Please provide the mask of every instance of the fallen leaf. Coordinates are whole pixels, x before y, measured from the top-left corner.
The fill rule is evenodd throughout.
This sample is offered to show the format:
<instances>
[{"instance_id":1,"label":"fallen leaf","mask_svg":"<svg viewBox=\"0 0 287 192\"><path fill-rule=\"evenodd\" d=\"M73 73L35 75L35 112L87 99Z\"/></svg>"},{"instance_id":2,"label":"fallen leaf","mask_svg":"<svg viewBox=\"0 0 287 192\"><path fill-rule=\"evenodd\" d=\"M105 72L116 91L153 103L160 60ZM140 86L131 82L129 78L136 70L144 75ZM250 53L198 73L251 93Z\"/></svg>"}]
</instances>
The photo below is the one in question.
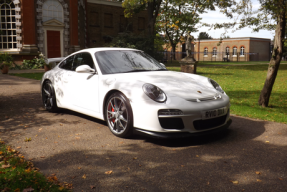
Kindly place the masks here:
<instances>
[{"instance_id":1,"label":"fallen leaf","mask_svg":"<svg viewBox=\"0 0 287 192\"><path fill-rule=\"evenodd\" d=\"M269 141L266 141L266 143L269 143Z\"/></svg>"},{"instance_id":2,"label":"fallen leaf","mask_svg":"<svg viewBox=\"0 0 287 192\"><path fill-rule=\"evenodd\" d=\"M262 173L260 172L256 172L257 175L260 175Z\"/></svg>"},{"instance_id":3,"label":"fallen leaf","mask_svg":"<svg viewBox=\"0 0 287 192\"><path fill-rule=\"evenodd\" d=\"M60 192L61 191L65 188L61 186L59 188Z\"/></svg>"},{"instance_id":4,"label":"fallen leaf","mask_svg":"<svg viewBox=\"0 0 287 192\"><path fill-rule=\"evenodd\" d=\"M10 167L10 164L6 165L4 163L4 166L3 164L1 168L5 168L3 169L8 168Z\"/></svg>"},{"instance_id":5,"label":"fallen leaf","mask_svg":"<svg viewBox=\"0 0 287 192\"><path fill-rule=\"evenodd\" d=\"M234 184L239 184L239 182L237 181L230 181Z\"/></svg>"},{"instance_id":6,"label":"fallen leaf","mask_svg":"<svg viewBox=\"0 0 287 192\"><path fill-rule=\"evenodd\" d=\"M18 188L13 191L15 192L20 192L20 188Z\"/></svg>"},{"instance_id":7,"label":"fallen leaf","mask_svg":"<svg viewBox=\"0 0 287 192\"><path fill-rule=\"evenodd\" d=\"M184 167L184 165L181 165L181 167Z\"/></svg>"},{"instance_id":8,"label":"fallen leaf","mask_svg":"<svg viewBox=\"0 0 287 192\"><path fill-rule=\"evenodd\" d=\"M81 169L81 167L78 167L78 169Z\"/></svg>"},{"instance_id":9,"label":"fallen leaf","mask_svg":"<svg viewBox=\"0 0 287 192\"><path fill-rule=\"evenodd\" d=\"M27 188L22 191L24 192L30 192L34 191L34 189L30 187L31 188Z\"/></svg>"},{"instance_id":10,"label":"fallen leaf","mask_svg":"<svg viewBox=\"0 0 287 192\"><path fill-rule=\"evenodd\" d=\"M41 156L40 158L45 158L45 156Z\"/></svg>"},{"instance_id":11,"label":"fallen leaf","mask_svg":"<svg viewBox=\"0 0 287 192\"><path fill-rule=\"evenodd\" d=\"M104 173L109 175L112 174L113 171L111 169L110 171L107 171Z\"/></svg>"},{"instance_id":12,"label":"fallen leaf","mask_svg":"<svg viewBox=\"0 0 287 192\"><path fill-rule=\"evenodd\" d=\"M20 146L18 147L16 148L19 149L22 147Z\"/></svg>"},{"instance_id":13,"label":"fallen leaf","mask_svg":"<svg viewBox=\"0 0 287 192\"><path fill-rule=\"evenodd\" d=\"M257 182L262 182L262 180L258 179L257 178Z\"/></svg>"},{"instance_id":14,"label":"fallen leaf","mask_svg":"<svg viewBox=\"0 0 287 192\"><path fill-rule=\"evenodd\" d=\"M90 188L93 189L96 187L92 185L91 186L90 184Z\"/></svg>"},{"instance_id":15,"label":"fallen leaf","mask_svg":"<svg viewBox=\"0 0 287 192\"><path fill-rule=\"evenodd\" d=\"M199 157L199 155L196 155L196 157Z\"/></svg>"},{"instance_id":16,"label":"fallen leaf","mask_svg":"<svg viewBox=\"0 0 287 192\"><path fill-rule=\"evenodd\" d=\"M86 179L86 174L85 174L81 177L84 179Z\"/></svg>"},{"instance_id":17,"label":"fallen leaf","mask_svg":"<svg viewBox=\"0 0 287 192\"><path fill-rule=\"evenodd\" d=\"M26 173L30 173L31 172L31 168L29 168L25 170Z\"/></svg>"},{"instance_id":18,"label":"fallen leaf","mask_svg":"<svg viewBox=\"0 0 287 192\"><path fill-rule=\"evenodd\" d=\"M24 141L27 142L31 141L31 138L25 138Z\"/></svg>"},{"instance_id":19,"label":"fallen leaf","mask_svg":"<svg viewBox=\"0 0 287 192\"><path fill-rule=\"evenodd\" d=\"M135 157L134 156L133 160L137 160L139 158Z\"/></svg>"},{"instance_id":20,"label":"fallen leaf","mask_svg":"<svg viewBox=\"0 0 287 192\"><path fill-rule=\"evenodd\" d=\"M283 180L283 178L279 178L279 180Z\"/></svg>"}]
</instances>

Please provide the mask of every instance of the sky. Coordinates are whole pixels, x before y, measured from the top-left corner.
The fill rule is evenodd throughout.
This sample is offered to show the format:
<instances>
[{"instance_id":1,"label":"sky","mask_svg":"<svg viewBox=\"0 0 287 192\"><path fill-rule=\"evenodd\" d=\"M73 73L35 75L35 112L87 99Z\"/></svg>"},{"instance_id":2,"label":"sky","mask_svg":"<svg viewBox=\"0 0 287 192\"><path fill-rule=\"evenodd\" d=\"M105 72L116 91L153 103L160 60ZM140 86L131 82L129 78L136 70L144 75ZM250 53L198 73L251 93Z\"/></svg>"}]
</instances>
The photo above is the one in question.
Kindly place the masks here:
<instances>
[{"instance_id":1,"label":"sky","mask_svg":"<svg viewBox=\"0 0 287 192\"><path fill-rule=\"evenodd\" d=\"M243 28L243 29L232 32L232 29L229 29L227 34L226 35L230 36L231 38L236 37L250 37L267 38L273 40L274 34L275 36L274 31L262 30L258 32L253 32L251 28ZM201 22L206 23L212 24L216 23L231 22L234 20L230 19L217 10L218 11L207 11L209 12L201 15L202 19ZM220 38L221 34L224 33L224 29L211 30L210 31L208 27L202 27L197 29L199 31L191 34L192 35L196 38L197 38L199 33L202 32L206 32L213 38ZM253 10L257 10L259 8L260 4L258 0L252 0Z\"/></svg>"}]
</instances>

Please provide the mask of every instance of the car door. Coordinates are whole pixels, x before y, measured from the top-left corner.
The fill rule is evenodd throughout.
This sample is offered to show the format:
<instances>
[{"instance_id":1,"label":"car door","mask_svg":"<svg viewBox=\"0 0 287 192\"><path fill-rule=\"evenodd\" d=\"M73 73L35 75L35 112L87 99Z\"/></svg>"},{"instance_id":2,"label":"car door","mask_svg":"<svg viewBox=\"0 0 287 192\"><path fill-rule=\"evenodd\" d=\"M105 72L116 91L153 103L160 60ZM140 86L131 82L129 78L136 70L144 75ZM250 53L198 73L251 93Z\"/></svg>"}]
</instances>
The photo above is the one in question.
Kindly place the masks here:
<instances>
[{"instance_id":1,"label":"car door","mask_svg":"<svg viewBox=\"0 0 287 192\"><path fill-rule=\"evenodd\" d=\"M59 101L61 106L69 108L69 107L71 103L71 93L69 93L70 89L70 84L72 76L72 75L74 72L72 68L73 66L74 59L74 55L72 55L64 60L59 66L60 69L58 70L56 75L55 76L57 77L55 82L57 87L56 94L57 92L58 103Z\"/></svg>"},{"instance_id":2,"label":"car door","mask_svg":"<svg viewBox=\"0 0 287 192\"><path fill-rule=\"evenodd\" d=\"M73 68L72 66L73 72L72 76L70 79L71 81L69 87L69 93L71 93L71 100L72 104L78 108L80 108L83 110L87 110L93 112L99 112L99 92L98 86L99 82L99 78L97 73L87 73L77 72L75 71L78 66L83 65L89 65L91 68L96 70L91 54L87 52L82 52L77 54L76 54L73 61Z\"/></svg>"}]
</instances>

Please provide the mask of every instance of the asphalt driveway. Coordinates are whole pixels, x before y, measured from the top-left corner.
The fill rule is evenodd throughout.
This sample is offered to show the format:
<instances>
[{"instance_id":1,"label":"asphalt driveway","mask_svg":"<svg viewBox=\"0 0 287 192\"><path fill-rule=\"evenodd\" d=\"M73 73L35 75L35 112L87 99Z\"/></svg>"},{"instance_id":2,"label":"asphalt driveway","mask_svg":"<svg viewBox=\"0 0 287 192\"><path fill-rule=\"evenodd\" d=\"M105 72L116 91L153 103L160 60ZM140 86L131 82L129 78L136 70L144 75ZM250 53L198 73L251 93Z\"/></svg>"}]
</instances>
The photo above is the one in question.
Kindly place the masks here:
<instances>
[{"instance_id":1,"label":"asphalt driveway","mask_svg":"<svg viewBox=\"0 0 287 192\"><path fill-rule=\"evenodd\" d=\"M46 175L55 174L61 182L73 183L74 191L210 191L267 191L278 192L287 191L287 125L283 124L232 116L233 123L228 131L223 134L177 140L158 140L136 135L130 139L123 139L115 137L108 129L105 122L67 110L62 110L58 113L49 113L44 110L41 102L39 81L0 74L0 138L19 151ZM24 142L24 138L31 138L31 142Z\"/></svg>"}]
</instances>

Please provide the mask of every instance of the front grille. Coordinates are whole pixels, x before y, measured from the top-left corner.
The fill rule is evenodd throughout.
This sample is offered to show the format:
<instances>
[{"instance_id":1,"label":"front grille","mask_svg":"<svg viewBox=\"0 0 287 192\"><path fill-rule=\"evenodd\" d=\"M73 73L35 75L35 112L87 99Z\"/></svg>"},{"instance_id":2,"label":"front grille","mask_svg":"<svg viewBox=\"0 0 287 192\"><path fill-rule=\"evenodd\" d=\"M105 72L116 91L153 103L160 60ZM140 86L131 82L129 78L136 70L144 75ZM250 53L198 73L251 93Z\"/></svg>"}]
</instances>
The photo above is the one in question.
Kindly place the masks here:
<instances>
[{"instance_id":1,"label":"front grille","mask_svg":"<svg viewBox=\"0 0 287 192\"><path fill-rule=\"evenodd\" d=\"M167 129L184 129L184 125L182 119L180 118L159 118L159 121L162 128Z\"/></svg>"},{"instance_id":2,"label":"front grille","mask_svg":"<svg viewBox=\"0 0 287 192\"><path fill-rule=\"evenodd\" d=\"M197 120L193 122L194 128L197 130L203 130L213 128L224 124L226 120L227 116L229 112L228 110L228 113L226 115L215 118L203 120Z\"/></svg>"}]
</instances>

